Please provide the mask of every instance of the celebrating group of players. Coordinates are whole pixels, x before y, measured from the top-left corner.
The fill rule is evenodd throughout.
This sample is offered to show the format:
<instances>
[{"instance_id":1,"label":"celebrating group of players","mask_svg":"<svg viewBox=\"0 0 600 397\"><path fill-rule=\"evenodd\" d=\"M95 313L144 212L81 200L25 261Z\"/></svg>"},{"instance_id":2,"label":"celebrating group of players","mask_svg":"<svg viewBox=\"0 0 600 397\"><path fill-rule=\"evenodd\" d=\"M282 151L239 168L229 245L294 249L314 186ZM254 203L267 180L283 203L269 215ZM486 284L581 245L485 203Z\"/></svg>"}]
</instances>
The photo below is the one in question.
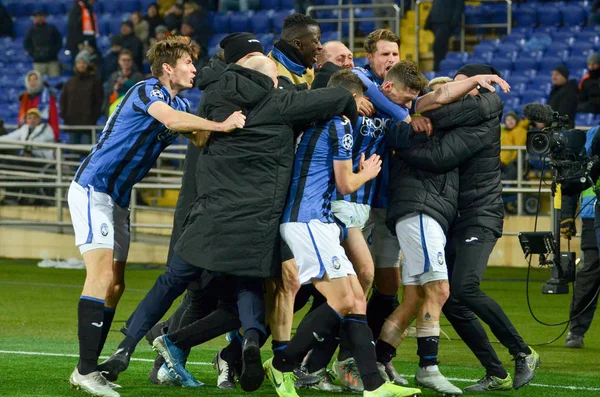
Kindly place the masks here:
<instances>
[{"instance_id":1,"label":"celebrating group of players","mask_svg":"<svg viewBox=\"0 0 600 397\"><path fill-rule=\"evenodd\" d=\"M69 190L68 198L76 239L88 271L78 309L79 362L70 378L70 385L97 396L119 396L116 378L126 369L137 344L145 335L159 354L149 378L152 382L190 387L203 386L184 367L190 348L229 331L231 341L214 359L220 389L235 389L235 377L244 391L258 390L266 375L281 397L297 396L296 388L362 392L364 396L410 396L422 393L398 374L391 362L411 323L416 320L419 369L415 376L416 384L450 396L463 393L440 373L437 363L441 310L486 369L486 376L465 391L518 389L531 381L540 362L539 355L525 344L498 304L478 288L491 251L502 230L503 206L501 195L499 123L503 105L492 84L507 92L511 88L491 66L466 64L453 79L437 79L428 83L414 63L399 60L399 38L389 30L376 30L364 42L369 66L355 69L350 51L340 42L320 43L320 28L312 18L297 13L285 19L281 38L270 55L264 57L261 43L250 33L232 33L220 43L224 51L197 74L193 63L199 47L187 37L176 36L153 44L148 53L153 77L132 86L108 122L98 143L79 168ZM144 177L162 151L181 134L190 139L166 269L121 330L126 335L114 354L99 366L98 361L124 287L124 270L129 244L129 205L132 186ZM515 358L514 379L505 371L477 317L486 322ZM194 86L194 79L204 94L195 117L179 93ZM291 337L293 313L304 306L312 295L312 307ZM188 293L169 321L158 323L177 297ZM274 357L262 363L260 348L271 335ZM342 386L334 384L327 367L339 344L339 353L332 367ZM402 280L402 303L396 298ZM400 248L404 259L400 277Z\"/></svg>"}]
</instances>

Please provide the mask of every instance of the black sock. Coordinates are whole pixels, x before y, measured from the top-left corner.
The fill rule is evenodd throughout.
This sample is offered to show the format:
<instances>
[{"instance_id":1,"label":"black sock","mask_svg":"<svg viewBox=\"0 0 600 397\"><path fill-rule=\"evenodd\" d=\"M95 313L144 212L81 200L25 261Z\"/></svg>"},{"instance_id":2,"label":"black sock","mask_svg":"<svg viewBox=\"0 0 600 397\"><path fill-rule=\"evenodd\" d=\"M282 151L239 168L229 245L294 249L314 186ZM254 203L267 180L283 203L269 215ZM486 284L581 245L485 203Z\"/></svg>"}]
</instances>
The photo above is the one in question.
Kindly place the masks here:
<instances>
[{"instance_id":1,"label":"black sock","mask_svg":"<svg viewBox=\"0 0 600 397\"><path fill-rule=\"evenodd\" d=\"M260 335L259 331L258 330L254 328L250 328L250 329L244 331L244 339L257 345L259 345Z\"/></svg>"},{"instance_id":2,"label":"black sock","mask_svg":"<svg viewBox=\"0 0 600 397\"><path fill-rule=\"evenodd\" d=\"M168 334L169 339L178 347L183 350L189 349L193 347L201 344L235 329L239 328L240 324L237 312L230 307L220 307L216 310L207 316Z\"/></svg>"},{"instance_id":3,"label":"black sock","mask_svg":"<svg viewBox=\"0 0 600 397\"><path fill-rule=\"evenodd\" d=\"M275 357L278 357L278 360L281 360L283 358L282 356L285 349L289 343L289 341L280 341L272 340L272 349Z\"/></svg>"},{"instance_id":4,"label":"black sock","mask_svg":"<svg viewBox=\"0 0 600 397\"><path fill-rule=\"evenodd\" d=\"M339 340L340 326L338 325L324 341L320 343L318 343L312 351L306 363L306 368L310 374L327 367L339 344Z\"/></svg>"},{"instance_id":5,"label":"black sock","mask_svg":"<svg viewBox=\"0 0 600 397\"><path fill-rule=\"evenodd\" d=\"M237 337L238 333L236 331L236 336L232 338L230 343L221 351L221 358L229 363L232 363L241 360L242 352L242 348L241 339Z\"/></svg>"},{"instance_id":6,"label":"black sock","mask_svg":"<svg viewBox=\"0 0 600 397\"><path fill-rule=\"evenodd\" d=\"M392 360L396 355L396 348L390 344L380 339L376 343L376 353L377 361L381 363L386 364L392 361Z\"/></svg>"},{"instance_id":7,"label":"black sock","mask_svg":"<svg viewBox=\"0 0 600 397\"><path fill-rule=\"evenodd\" d=\"M351 350L363 382L365 392L375 390L385 383L378 370L376 363L376 356L372 333L367 323L367 319L366 315L353 314L345 316L342 327L342 334L347 333L350 342Z\"/></svg>"},{"instance_id":8,"label":"black sock","mask_svg":"<svg viewBox=\"0 0 600 397\"><path fill-rule=\"evenodd\" d=\"M117 349L134 350L137 345L137 342L135 338L128 336L127 335L119 345Z\"/></svg>"},{"instance_id":9,"label":"black sock","mask_svg":"<svg viewBox=\"0 0 600 397\"><path fill-rule=\"evenodd\" d=\"M342 318L336 311L327 304L322 305L304 317L297 329L296 333L282 353L282 354L274 357L273 362L273 366L280 371L285 372L290 372L300 364L304 357L317 341L321 342L325 338L329 336L333 328L341 322Z\"/></svg>"},{"instance_id":10,"label":"black sock","mask_svg":"<svg viewBox=\"0 0 600 397\"><path fill-rule=\"evenodd\" d=\"M378 339L385 321L390 314L392 314L399 304L397 295L390 296L382 294L374 288L373 289L372 293L367 305L367 314L368 324L373 334L374 340Z\"/></svg>"},{"instance_id":11,"label":"black sock","mask_svg":"<svg viewBox=\"0 0 600 397\"><path fill-rule=\"evenodd\" d=\"M86 375L96 370L99 353L98 348L102 333L102 329L104 320L104 300L86 296L81 296L78 305L78 328L79 350L79 362L77 366L80 374Z\"/></svg>"},{"instance_id":12,"label":"black sock","mask_svg":"<svg viewBox=\"0 0 600 397\"><path fill-rule=\"evenodd\" d=\"M339 334L339 348L337 360L340 361L344 361L351 357L352 357L352 342L346 329L347 324L344 322L342 322Z\"/></svg>"},{"instance_id":13,"label":"black sock","mask_svg":"<svg viewBox=\"0 0 600 397\"><path fill-rule=\"evenodd\" d=\"M115 309L109 308L105 306L104 309L104 317L102 329L101 337L98 348L98 355L101 355L104 346L109 332L111 327L111 325L115 315Z\"/></svg>"},{"instance_id":14,"label":"black sock","mask_svg":"<svg viewBox=\"0 0 600 397\"><path fill-rule=\"evenodd\" d=\"M438 363L437 358L438 354L439 340L439 336L430 336L426 337L417 337L417 353L420 359L419 366L422 368L429 366L437 365Z\"/></svg>"}]
</instances>

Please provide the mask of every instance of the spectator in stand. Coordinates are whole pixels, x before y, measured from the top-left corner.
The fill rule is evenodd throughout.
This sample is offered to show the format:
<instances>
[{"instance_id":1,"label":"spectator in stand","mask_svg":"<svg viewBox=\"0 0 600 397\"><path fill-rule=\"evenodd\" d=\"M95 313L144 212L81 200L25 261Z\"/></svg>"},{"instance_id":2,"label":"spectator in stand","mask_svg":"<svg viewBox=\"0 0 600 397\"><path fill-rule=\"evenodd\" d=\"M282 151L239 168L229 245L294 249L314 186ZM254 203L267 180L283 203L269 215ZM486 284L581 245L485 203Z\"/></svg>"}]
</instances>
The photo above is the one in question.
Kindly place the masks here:
<instances>
[{"instance_id":1,"label":"spectator in stand","mask_svg":"<svg viewBox=\"0 0 600 397\"><path fill-rule=\"evenodd\" d=\"M88 44L84 44L80 52L82 51L86 51L89 55L90 60L95 66L97 72L99 76L102 69L103 63L103 59L102 54L99 53L95 43L86 43Z\"/></svg>"},{"instance_id":2,"label":"spectator in stand","mask_svg":"<svg viewBox=\"0 0 600 397\"><path fill-rule=\"evenodd\" d=\"M588 72L582 79L579 84L579 98L577 112L582 113L592 113L596 114L600 113L600 54L594 53L589 55L587 60Z\"/></svg>"},{"instance_id":3,"label":"spectator in stand","mask_svg":"<svg viewBox=\"0 0 600 397\"><path fill-rule=\"evenodd\" d=\"M170 33L165 25L160 25L155 28L154 36L155 37L150 40L150 45L157 41L161 41L165 39L169 36L169 32Z\"/></svg>"},{"instance_id":4,"label":"spectator in stand","mask_svg":"<svg viewBox=\"0 0 600 397\"><path fill-rule=\"evenodd\" d=\"M577 102L579 93L577 83L575 80L569 80L569 71L567 67L561 65L556 67L552 72L551 77L553 86L548 100L548 104L561 115L568 115L570 126L574 128L574 121L577 110Z\"/></svg>"},{"instance_id":5,"label":"spectator in stand","mask_svg":"<svg viewBox=\"0 0 600 397\"><path fill-rule=\"evenodd\" d=\"M342 68L349 69L354 68L353 53L340 41L329 41L323 45L321 52L317 56L317 68L319 69L327 62L331 62Z\"/></svg>"},{"instance_id":6,"label":"spectator in stand","mask_svg":"<svg viewBox=\"0 0 600 397\"><path fill-rule=\"evenodd\" d=\"M7 135L7 131L4 125L4 120L2 119L0 119L0 136L2 136Z\"/></svg>"},{"instance_id":7,"label":"spectator in stand","mask_svg":"<svg viewBox=\"0 0 600 397\"><path fill-rule=\"evenodd\" d=\"M521 121L519 115L514 111L510 111L506 113L504 121L504 126L501 131L501 146L525 146L527 137L527 131L530 123L527 119ZM517 180L517 160L518 154L517 150L501 150L500 156L501 164L501 178L504 180Z\"/></svg>"},{"instance_id":8,"label":"spectator in stand","mask_svg":"<svg viewBox=\"0 0 600 397\"><path fill-rule=\"evenodd\" d=\"M184 3L184 9L182 27L183 29L183 24L188 24L193 30L193 36L191 36L200 46L200 52L198 59L207 59L207 50L209 38L211 33L206 16L205 10L199 5L197 3L188 1L189 2Z\"/></svg>"},{"instance_id":9,"label":"spectator in stand","mask_svg":"<svg viewBox=\"0 0 600 397\"><path fill-rule=\"evenodd\" d=\"M157 0L157 4L159 9L159 15L165 19L172 7L178 3L178 0Z\"/></svg>"},{"instance_id":10,"label":"spectator in stand","mask_svg":"<svg viewBox=\"0 0 600 397\"><path fill-rule=\"evenodd\" d=\"M255 10L260 9L261 5L260 0L219 0L218 11L221 13L225 13L228 11L240 11L245 12L251 10L249 9Z\"/></svg>"},{"instance_id":11,"label":"spectator in stand","mask_svg":"<svg viewBox=\"0 0 600 397\"><path fill-rule=\"evenodd\" d=\"M102 114L107 114L110 106L118 97L118 89L126 80L131 79L136 83L143 80L143 75L138 70L133 62L133 55L131 51L127 49L123 49L119 55L119 69L112 73L108 81L105 86L104 92L105 92L104 98L105 98L102 110Z\"/></svg>"},{"instance_id":12,"label":"spectator in stand","mask_svg":"<svg viewBox=\"0 0 600 397\"><path fill-rule=\"evenodd\" d=\"M148 6L147 11L145 18L148 24L149 34L149 40L151 39L150 34L154 34L156 27L160 25L164 25L164 19L159 15L158 10L158 5L155 3L153 3Z\"/></svg>"},{"instance_id":13,"label":"spectator in stand","mask_svg":"<svg viewBox=\"0 0 600 397\"><path fill-rule=\"evenodd\" d=\"M123 42L123 48L130 50L133 55L133 59L136 66L138 70L142 70L143 64L144 54L143 50L144 48L143 44L135 34L133 28L133 23L130 21L124 21L121 26L120 33L121 38Z\"/></svg>"},{"instance_id":14,"label":"spectator in stand","mask_svg":"<svg viewBox=\"0 0 600 397\"><path fill-rule=\"evenodd\" d=\"M66 47L71 53L73 63L76 56L82 48L84 42L95 43L98 32L97 18L93 10L96 0L74 0L68 15L68 26Z\"/></svg>"},{"instance_id":15,"label":"spectator in stand","mask_svg":"<svg viewBox=\"0 0 600 397\"><path fill-rule=\"evenodd\" d=\"M9 37L14 37L13 26L13 22L12 18L3 4L0 3L0 37L8 36Z\"/></svg>"},{"instance_id":16,"label":"spectator in stand","mask_svg":"<svg viewBox=\"0 0 600 397\"><path fill-rule=\"evenodd\" d=\"M145 49L146 45L147 47L150 32L149 28L149 24L142 16L141 12L138 11L131 14L131 21L133 25L134 32L136 36L143 44Z\"/></svg>"},{"instance_id":17,"label":"spectator in stand","mask_svg":"<svg viewBox=\"0 0 600 397\"><path fill-rule=\"evenodd\" d=\"M101 77L103 83L107 82L113 72L117 71L119 68L119 64L118 62L120 53L123 48L123 42L121 36L112 36L110 40L110 47L109 51L105 54L102 68Z\"/></svg>"},{"instance_id":18,"label":"spectator in stand","mask_svg":"<svg viewBox=\"0 0 600 397\"><path fill-rule=\"evenodd\" d=\"M118 87L117 92L117 99L110 105L108 113L108 117L110 117L116 109L123 99L128 90L135 85L134 81L130 79L127 79Z\"/></svg>"},{"instance_id":19,"label":"spectator in stand","mask_svg":"<svg viewBox=\"0 0 600 397\"><path fill-rule=\"evenodd\" d=\"M90 54L86 51L81 51L77 56L74 71L74 75L64 84L60 100L60 112L65 125L95 125L101 113L103 98L103 92L102 83L97 76L97 70L95 65L90 58ZM72 144L91 144L91 137L89 131L68 131L68 142Z\"/></svg>"},{"instance_id":20,"label":"spectator in stand","mask_svg":"<svg viewBox=\"0 0 600 397\"><path fill-rule=\"evenodd\" d=\"M20 106L18 122L20 127L26 122L25 117L28 110L32 108L38 109L41 116L42 122L49 124L54 132L56 141L60 136L58 111L56 99L54 94L49 87L44 81L40 73L34 70L27 73L25 80L26 91L20 97Z\"/></svg>"},{"instance_id":21,"label":"spectator in stand","mask_svg":"<svg viewBox=\"0 0 600 397\"><path fill-rule=\"evenodd\" d=\"M589 18L589 22L588 20L589 25L599 25L600 23L600 11L599 13L600 5L600 0L595 0L591 8Z\"/></svg>"},{"instance_id":22,"label":"spectator in stand","mask_svg":"<svg viewBox=\"0 0 600 397\"><path fill-rule=\"evenodd\" d=\"M25 124L14 131L6 135L0 136L0 141L14 141L50 143L55 143L55 137L52 129L47 123L43 122L39 110L35 108L31 108L26 112L25 119ZM51 149L36 149L30 146L26 146L20 154L25 157L32 157L50 159L54 159L54 151Z\"/></svg>"},{"instance_id":23,"label":"spectator in stand","mask_svg":"<svg viewBox=\"0 0 600 397\"><path fill-rule=\"evenodd\" d=\"M61 72L58 60L58 53L62 46L62 38L57 28L53 25L46 23L46 15L44 11L35 11L33 21L34 25L29 30L24 40L24 47L27 52L34 60L33 68L42 75L47 75L51 77L55 77L60 76Z\"/></svg>"},{"instance_id":24,"label":"spectator in stand","mask_svg":"<svg viewBox=\"0 0 600 397\"><path fill-rule=\"evenodd\" d=\"M173 32L179 30L181 26L183 20L183 16L184 10L183 6L179 4L175 4L166 12L164 17L165 23L169 31Z\"/></svg>"},{"instance_id":25,"label":"spectator in stand","mask_svg":"<svg viewBox=\"0 0 600 397\"><path fill-rule=\"evenodd\" d=\"M447 54L449 47L449 41L455 28L460 25L462 15L464 8L464 0L434 0L433 4L425 24L425 29L432 31L435 37L433 45L434 61L434 70L439 71L440 64Z\"/></svg>"}]
</instances>

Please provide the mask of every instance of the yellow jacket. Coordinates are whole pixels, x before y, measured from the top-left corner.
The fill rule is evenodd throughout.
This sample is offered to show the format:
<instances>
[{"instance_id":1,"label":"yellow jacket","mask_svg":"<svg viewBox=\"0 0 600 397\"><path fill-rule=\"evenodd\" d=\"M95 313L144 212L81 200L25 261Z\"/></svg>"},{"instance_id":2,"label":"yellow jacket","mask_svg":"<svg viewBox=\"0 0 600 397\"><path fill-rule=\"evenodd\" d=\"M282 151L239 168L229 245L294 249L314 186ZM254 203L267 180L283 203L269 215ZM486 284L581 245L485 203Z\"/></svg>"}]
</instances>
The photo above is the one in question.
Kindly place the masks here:
<instances>
[{"instance_id":1,"label":"yellow jacket","mask_svg":"<svg viewBox=\"0 0 600 397\"><path fill-rule=\"evenodd\" d=\"M295 85L306 83L311 85L314 79L315 74L314 69L305 69L305 73L301 76L297 75L298 74L293 73L289 70L280 62L274 58L272 52L268 53L268 57L274 61L277 66L278 70L278 76L282 76L288 79Z\"/></svg>"},{"instance_id":2,"label":"yellow jacket","mask_svg":"<svg viewBox=\"0 0 600 397\"><path fill-rule=\"evenodd\" d=\"M527 132L530 122L529 120L521 120L511 131L503 127L501 131L501 146L525 146L526 142ZM502 164L507 165L514 161L518 155L517 150L501 150L500 157Z\"/></svg>"}]
</instances>

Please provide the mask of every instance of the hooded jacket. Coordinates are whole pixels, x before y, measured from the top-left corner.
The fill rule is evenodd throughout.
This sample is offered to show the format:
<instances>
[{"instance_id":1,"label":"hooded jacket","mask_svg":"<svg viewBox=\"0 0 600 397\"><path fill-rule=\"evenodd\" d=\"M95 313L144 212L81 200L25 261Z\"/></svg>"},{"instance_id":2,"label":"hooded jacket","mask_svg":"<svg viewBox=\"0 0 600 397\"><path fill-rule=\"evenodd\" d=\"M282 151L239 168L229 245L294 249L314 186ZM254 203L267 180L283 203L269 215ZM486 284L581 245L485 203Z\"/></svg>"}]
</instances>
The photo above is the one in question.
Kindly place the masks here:
<instances>
[{"instance_id":1,"label":"hooded jacket","mask_svg":"<svg viewBox=\"0 0 600 397\"><path fill-rule=\"evenodd\" d=\"M574 128L574 121L577 110L577 105L579 90L575 80L570 80L562 86L553 86L547 103L556 111L561 115L568 115L571 128Z\"/></svg>"},{"instance_id":2,"label":"hooded jacket","mask_svg":"<svg viewBox=\"0 0 600 397\"><path fill-rule=\"evenodd\" d=\"M167 264L169 263L174 251L174 247L182 233L183 224L190 208L197 196L196 173L196 164L202 150L190 142L187 146L182 179L182 184L178 198L174 216L174 223L170 241ZM204 67L199 71L196 81L197 88L204 92L195 115L206 118L207 97L217 88L219 79L221 75L227 66L227 64L215 55L209 60L208 65Z\"/></svg>"},{"instance_id":3,"label":"hooded jacket","mask_svg":"<svg viewBox=\"0 0 600 397\"><path fill-rule=\"evenodd\" d=\"M27 111L32 108L37 108L41 114L42 121L48 123L54 132L55 140L58 141L60 136L59 123L59 118L57 102L54 94L48 85L44 81L40 73L34 70L27 73L24 80L26 90L19 98L20 102L19 117L19 126L23 125L25 121L25 115ZM30 87L28 80L31 74L35 74L38 78L38 85L34 88Z\"/></svg>"},{"instance_id":4,"label":"hooded jacket","mask_svg":"<svg viewBox=\"0 0 600 397\"><path fill-rule=\"evenodd\" d=\"M343 88L332 88L310 91L302 91L274 89L271 79L261 73L235 65L230 65L220 78L217 89L207 94L207 118L223 122L233 111L242 110L246 117L245 127L228 134L213 134L198 159L196 171L197 197L192 205L183 225L183 232L175 247L176 253L191 264L211 271L239 276L265 278L275 276L280 268L280 241L279 226L291 178L294 155L293 130L313 122L324 121L338 114L345 114L356 121L357 109L351 94Z\"/></svg>"},{"instance_id":5,"label":"hooded jacket","mask_svg":"<svg viewBox=\"0 0 600 397\"><path fill-rule=\"evenodd\" d=\"M66 125L95 125L102 111L104 93L102 83L96 75L95 66L89 64L86 72L82 73L77 72L65 82L60 99L60 114Z\"/></svg>"},{"instance_id":6,"label":"hooded jacket","mask_svg":"<svg viewBox=\"0 0 600 397\"><path fill-rule=\"evenodd\" d=\"M401 159L413 166L426 171L442 173L450 171L458 167L459 171L459 191L458 212L452 228L457 231L470 226L481 226L489 229L499 238L502 234L504 210L502 196L500 161L500 119L503 109L503 103L496 93L486 93L475 96L467 96L452 104L428 113L435 132L446 132L440 137L436 137L421 146L400 152ZM423 207L431 206L431 203L424 202Z\"/></svg>"}]
</instances>

